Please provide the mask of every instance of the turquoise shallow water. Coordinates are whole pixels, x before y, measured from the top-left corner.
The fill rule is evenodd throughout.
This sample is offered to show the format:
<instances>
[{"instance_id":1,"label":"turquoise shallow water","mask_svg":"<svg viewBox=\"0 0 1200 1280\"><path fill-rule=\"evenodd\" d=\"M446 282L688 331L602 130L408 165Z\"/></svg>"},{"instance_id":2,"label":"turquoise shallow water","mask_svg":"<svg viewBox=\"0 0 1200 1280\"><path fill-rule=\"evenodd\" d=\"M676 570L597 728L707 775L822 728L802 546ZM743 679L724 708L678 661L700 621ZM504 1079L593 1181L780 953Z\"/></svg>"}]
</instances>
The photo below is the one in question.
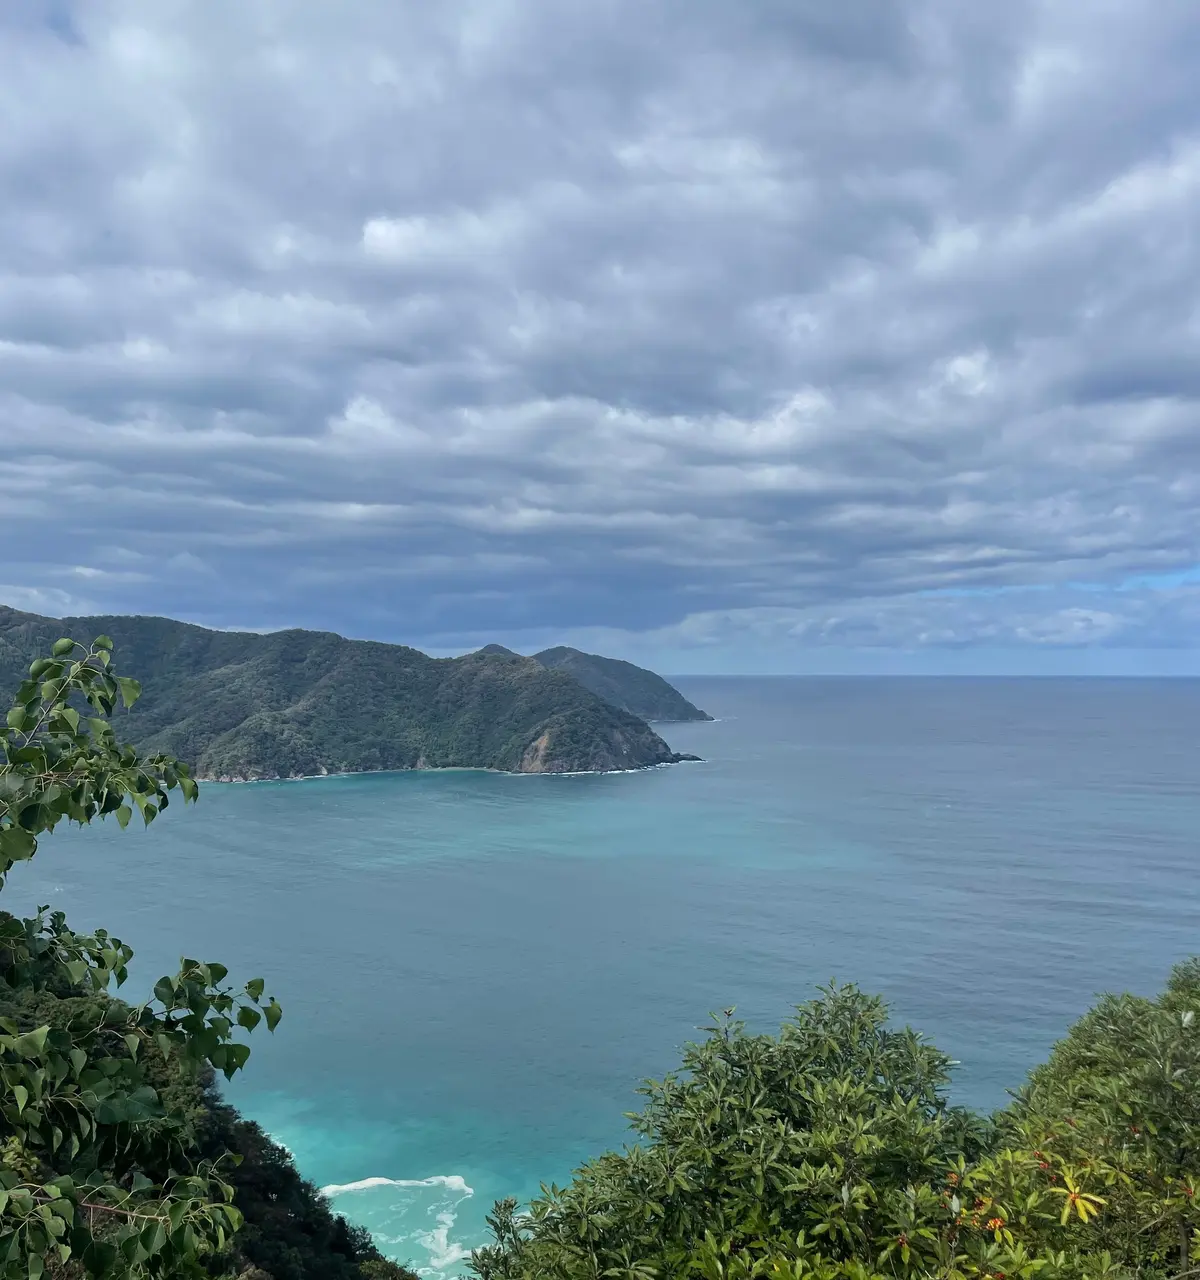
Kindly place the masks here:
<instances>
[{"instance_id":1,"label":"turquoise shallow water","mask_svg":"<svg viewBox=\"0 0 1200 1280\"><path fill-rule=\"evenodd\" d=\"M620 1143L638 1079L667 1070L708 1011L733 1004L755 1025L773 1026L820 981L853 979L890 997L897 1017L923 1028L960 1061L957 1096L980 1106L997 1105L1099 989L1156 990L1172 962L1200 949L1200 805L1196 784L1200 681L685 680L680 687L720 721L663 728L673 747L703 755L705 763L606 777L513 777L480 773L380 775L204 789L199 808L172 812L145 834L104 829L58 835L11 881L6 907L45 902L68 909L75 925L105 924L138 948L139 975L151 980L184 953L222 960L238 975L264 974L287 1010L275 1039L260 1039L235 1100L292 1149L306 1175L336 1191L338 1209L369 1225L389 1251L438 1275L454 1276L494 1197L529 1194L607 1144Z\"/></svg>"}]
</instances>

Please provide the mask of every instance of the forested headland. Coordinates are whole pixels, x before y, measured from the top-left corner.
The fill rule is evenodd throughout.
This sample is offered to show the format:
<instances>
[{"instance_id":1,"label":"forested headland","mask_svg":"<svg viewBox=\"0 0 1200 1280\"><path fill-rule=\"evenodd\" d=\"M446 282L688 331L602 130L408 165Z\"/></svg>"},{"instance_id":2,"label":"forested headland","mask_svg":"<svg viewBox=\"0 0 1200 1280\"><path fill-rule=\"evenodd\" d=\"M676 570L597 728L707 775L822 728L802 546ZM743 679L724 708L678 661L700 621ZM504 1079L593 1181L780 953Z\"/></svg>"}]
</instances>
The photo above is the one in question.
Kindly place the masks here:
<instances>
[{"instance_id":1,"label":"forested headland","mask_svg":"<svg viewBox=\"0 0 1200 1280\"><path fill-rule=\"evenodd\" d=\"M126 730L141 751L169 754L187 762L197 779L251 780L379 770L461 767L544 773L604 771L643 768L682 760L643 719L604 700L566 672L501 650L438 660L408 646L345 639L332 633L292 630L264 634L216 631L168 619L130 616L52 619L0 607L0 680L16 684L32 661L63 634L109 636L128 667L139 672L143 694Z\"/></svg>"}]
</instances>

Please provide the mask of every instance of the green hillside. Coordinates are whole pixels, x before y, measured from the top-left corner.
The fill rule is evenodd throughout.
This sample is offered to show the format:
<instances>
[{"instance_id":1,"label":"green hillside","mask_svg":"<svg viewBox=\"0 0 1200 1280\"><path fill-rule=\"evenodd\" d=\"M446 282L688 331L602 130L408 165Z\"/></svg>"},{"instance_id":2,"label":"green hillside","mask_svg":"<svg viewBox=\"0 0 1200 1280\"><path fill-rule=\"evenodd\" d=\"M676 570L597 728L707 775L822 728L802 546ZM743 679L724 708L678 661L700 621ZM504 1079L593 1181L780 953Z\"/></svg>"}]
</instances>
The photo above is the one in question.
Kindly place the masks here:
<instances>
[{"instance_id":1,"label":"green hillside","mask_svg":"<svg viewBox=\"0 0 1200 1280\"><path fill-rule=\"evenodd\" d=\"M169 753L192 764L198 777L240 779L302 776L329 772L448 767L480 767L519 772L595 771L644 767L681 759L641 719L601 699L564 670L550 670L530 658L494 653L438 660L405 646L348 640L331 633L294 630L265 634L219 632L168 619L124 616L51 619L0 607L0 680L17 681L30 661L61 636L111 636L124 668L138 671L144 695L121 729L142 749Z\"/></svg>"},{"instance_id":2,"label":"green hillside","mask_svg":"<svg viewBox=\"0 0 1200 1280\"><path fill-rule=\"evenodd\" d=\"M535 660L549 669L567 672L598 697L645 720L654 721L705 721L713 718L689 701L661 676L626 661L604 657L564 646L547 649L535 655Z\"/></svg>"}]
</instances>

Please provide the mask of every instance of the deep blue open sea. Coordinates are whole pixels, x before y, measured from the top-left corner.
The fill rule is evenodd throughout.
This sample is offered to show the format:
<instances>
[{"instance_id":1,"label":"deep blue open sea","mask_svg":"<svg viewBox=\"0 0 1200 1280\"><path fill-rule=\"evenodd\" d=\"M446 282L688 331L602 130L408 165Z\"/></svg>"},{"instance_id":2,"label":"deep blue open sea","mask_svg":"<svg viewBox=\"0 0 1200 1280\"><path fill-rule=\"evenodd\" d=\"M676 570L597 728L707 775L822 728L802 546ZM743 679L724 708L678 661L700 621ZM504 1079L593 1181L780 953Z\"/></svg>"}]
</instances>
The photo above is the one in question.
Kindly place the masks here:
<instances>
[{"instance_id":1,"label":"deep blue open sea","mask_svg":"<svg viewBox=\"0 0 1200 1280\"><path fill-rule=\"evenodd\" d=\"M638 1079L666 1071L709 1011L734 1004L753 1025L769 1029L826 979L853 980L890 998L896 1018L916 1024L958 1060L957 1097L983 1107L998 1105L1100 989L1157 990L1172 963L1200 949L1200 682L1127 680L688 679L678 684L718 722L661 727L674 748L703 755L703 763L611 776L519 777L472 772L371 775L290 783L203 787L198 807L172 810L146 833L107 828L56 835L9 882L9 910L44 902L67 909L74 925L106 925L139 950L138 986L174 966L180 953L223 961L239 976L264 975L286 1009L275 1039L260 1036L234 1099L292 1150L305 1174L334 1191L338 1209L371 1227L386 1250L442 1277L456 1275L494 1197L528 1194L607 1145L620 1143Z\"/></svg>"}]
</instances>

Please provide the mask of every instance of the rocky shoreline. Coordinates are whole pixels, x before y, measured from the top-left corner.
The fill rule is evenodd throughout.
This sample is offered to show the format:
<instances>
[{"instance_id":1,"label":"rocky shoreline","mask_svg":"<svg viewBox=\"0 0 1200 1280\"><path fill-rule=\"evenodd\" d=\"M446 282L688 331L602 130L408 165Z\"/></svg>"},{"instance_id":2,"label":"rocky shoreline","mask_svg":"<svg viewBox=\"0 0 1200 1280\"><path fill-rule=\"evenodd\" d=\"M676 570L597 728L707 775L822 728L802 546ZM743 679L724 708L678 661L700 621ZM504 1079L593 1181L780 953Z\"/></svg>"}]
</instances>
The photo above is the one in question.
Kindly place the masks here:
<instances>
[{"instance_id":1,"label":"rocky shoreline","mask_svg":"<svg viewBox=\"0 0 1200 1280\"><path fill-rule=\"evenodd\" d=\"M209 775L201 773L195 775L196 781L201 783L246 784L259 782L308 781L325 778L348 777L371 774L423 772L483 772L516 776L583 776L637 773L682 763L704 762L702 757L688 753L672 753L671 758L650 764L629 768L607 769L527 769L505 770L484 766L429 766L422 764L410 767L329 770L323 767L316 773L238 775L234 774Z\"/></svg>"}]
</instances>

